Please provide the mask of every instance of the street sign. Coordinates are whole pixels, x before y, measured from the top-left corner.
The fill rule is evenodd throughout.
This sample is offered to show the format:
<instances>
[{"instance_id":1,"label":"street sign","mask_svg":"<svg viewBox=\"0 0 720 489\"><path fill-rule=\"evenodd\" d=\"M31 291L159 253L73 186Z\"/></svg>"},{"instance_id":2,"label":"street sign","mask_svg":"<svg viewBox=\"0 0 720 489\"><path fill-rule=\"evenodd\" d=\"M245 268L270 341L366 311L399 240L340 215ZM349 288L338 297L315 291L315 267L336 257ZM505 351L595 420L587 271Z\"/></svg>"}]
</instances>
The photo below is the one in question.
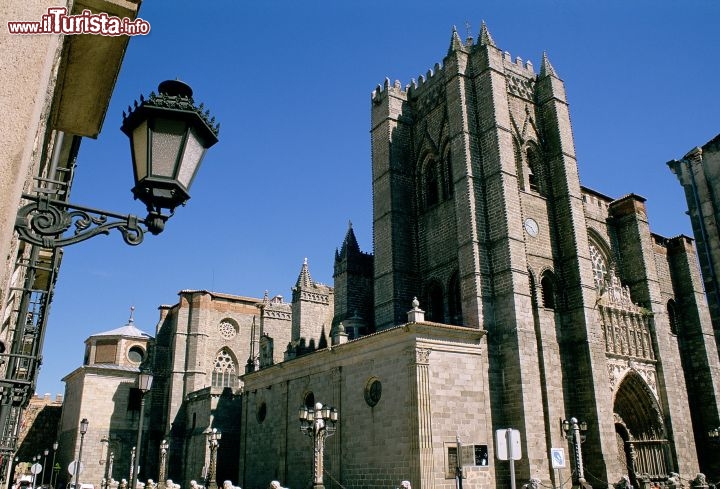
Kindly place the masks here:
<instances>
[{"instance_id":1,"label":"street sign","mask_svg":"<svg viewBox=\"0 0 720 489\"><path fill-rule=\"evenodd\" d=\"M566 460L565 455L564 448L551 448L551 457L552 467L555 469L566 468Z\"/></svg>"},{"instance_id":2,"label":"street sign","mask_svg":"<svg viewBox=\"0 0 720 489\"><path fill-rule=\"evenodd\" d=\"M514 429L498 429L496 432L496 453L498 460L520 460L522 457L519 431ZM510 442L508 445L508 436L510 438Z\"/></svg>"},{"instance_id":3,"label":"street sign","mask_svg":"<svg viewBox=\"0 0 720 489\"><path fill-rule=\"evenodd\" d=\"M68 472L71 476L75 474L75 467L77 462L76 461L72 461L68 466ZM80 462L79 467L78 474L82 473L84 469L84 464Z\"/></svg>"},{"instance_id":4,"label":"street sign","mask_svg":"<svg viewBox=\"0 0 720 489\"><path fill-rule=\"evenodd\" d=\"M36 463L31 466L30 470L32 474L36 475L42 472L42 465L38 463Z\"/></svg>"}]
</instances>

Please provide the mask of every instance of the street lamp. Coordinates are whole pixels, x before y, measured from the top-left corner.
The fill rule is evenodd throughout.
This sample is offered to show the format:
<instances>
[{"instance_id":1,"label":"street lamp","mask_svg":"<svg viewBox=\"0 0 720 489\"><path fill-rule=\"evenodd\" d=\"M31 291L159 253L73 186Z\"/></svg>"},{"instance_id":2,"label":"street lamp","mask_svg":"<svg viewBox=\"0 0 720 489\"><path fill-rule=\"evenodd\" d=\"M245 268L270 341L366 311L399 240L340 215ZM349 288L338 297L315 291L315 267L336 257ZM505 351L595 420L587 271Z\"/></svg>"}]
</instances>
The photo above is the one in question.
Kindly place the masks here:
<instances>
[{"instance_id":1,"label":"street lamp","mask_svg":"<svg viewBox=\"0 0 720 489\"><path fill-rule=\"evenodd\" d=\"M132 482L135 469L136 447L137 446L133 446L131 450L130 461L130 469L129 478L131 482Z\"/></svg>"},{"instance_id":2,"label":"street lamp","mask_svg":"<svg viewBox=\"0 0 720 489\"><path fill-rule=\"evenodd\" d=\"M7 481L6 485L9 487L14 486L15 478L15 473L19 459L16 455L13 460L12 456L9 460L9 468Z\"/></svg>"},{"instance_id":3,"label":"street lamp","mask_svg":"<svg viewBox=\"0 0 720 489\"><path fill-rule=\"evenodd\" d=\"M58 441L55 441L52 446L53 451L53 455L52 459L51 468L50 484L53 488L55 486L55 482L54 477L57 474L54 470L56 453L59 446L59 445Z\"/></svg>"},{"instance_id":4,"label":"street lamp","mask_svg":"<svg viewBox=\"0 0 720 489\"><path fill-rule=\"evenodd\" d=\"M35 465L36 464L39 457L39 455L35 456L33 456L32 461L31 469L32 477L32 488L35 489L36 485L36 474L37 476Z\"/></svg>"},{"instance_id":5,"label":"street lamp","mask_svg":"<svg viewBox=\"0 0 720 489\"><path fill-rule=\"evenodd\" d=\"M43 453L43 461L42 470L41 475L42 473L41 480L41 485L44 485L44 480L46 472L46 462L47 456L49 453L49 449L45 449Z\"/></svg>"},{"instance_id":6,"label":"street lamp","mask_svg":"<svg viewBox=\"0 0 720 489\"><path fill-rule=\"evenodd\" d=\"M160 489L164 489L167 476L167 460L168 456L169 444L167 440L163 439L160 445L160 461L159 468L158 485Z\"/></svg>"},{"instance_id":7,"label":"street lamp","mask_svg":"<svg viewBox=\"0 0 720 489\"><path fill-rule=\"evenodd\" d=\"M9 463L9 467L8 471L7 484L6 482L7 487L11 487L14 483L14 471L16 470L18 461L19 461L19 457L15 456L14 459L10 456ZM14 465L13 463L14 460Z\"/></svg>"},{"instance_id":8,"label":"street lamp","mask_svg":"<svg viewBox=\"0 0 720 489\"><path fill-rule=\"evenodd\" d=\"M140 392L140 411L138 425L137 440L136 444L137 450L134 462L134 466L132 472L132 483L129 489L135 489L137 485L140 457L144 416L145 397L146 393L151 389L153 378L153 374L145 370L141 370L138 376L138 388Z\"/></svg>"},{"instance_id":9,"label":"street lamp","mask_svg":"<svg viewBox=\"0 0 720 489\"><path fill-rule=\"evenodd\" d=\"M206 150L218 142L219 126L202 104L195 105L192 89L178 79L160 83L157 94L153 92L145 99L142 95L124 115L121 129L130 139L134 177L133 195L146 205L148 214L144 220L135 215L126 215L74 204L67 201L69 183L56 176L55 163L48 163L47 178L37 178L35 192L22 194L25 204L18 210L14 227L19 239L34 246L23 261L28 269L26 283L33 283L34 271L40 259L41 248L52 251L52 261L57 258L58 249L118 229L127 244L137 245L143 241L145 231L158 235L177 206L185 204L190 197L190 189ZM0 432L9 433L19 422L19 417L32 396L31 387L37 376L50 300L53 295L54 281L47 283L48 290L32 290L30 285L22 292L11 346L5 355L17 359L7 363L3 376L3 401L0 407ZM39 291L41 306L32 325L26 324L30 305ZM18 441L16 436L6 436L0 442L0 451L7 453L14 451ZM32 351L28 351L27 335L34 337ZM58 141L64 134L58 131Z\"/></svg>"},{"instance_id":10,"label":"street lamp","mask_svg":"<svg viewBox=\"0 0 720 489\"><path fill-rule=\"evenodd\" d=\"M217 451L220 440L222 436L215 427L212 430L208 432L208 441L210 453L210 457L207 480L207 485L208 489L216 489L218 488L216 480L217 456Z\"/></svg>"},{"instance_id":11,"label":"street lamp","mask_svg":"<svg viewBox=\"0 0 720 489\"><path fill-rule=\"evenodd\" d=\"M313 472L314 476L313 489L324 489L323 481L324 461L324 450L325 438L333 435L336 431L336 424L338 420L338 411L334 408L322 404L318 402L314 405L314 410L304 406L299 409L298 416L302 433L312 438L313 442L314 455L313 460Z\"/></svg>"},{"instance_id":12,"label":"street lamp","mask_svg":"<svg viewBox=\"0 0 720 489\"><path fill-rule=\"evenodd\" d=\"M574 447L574 454L577 473L577 478L578 482L581 486L585 484L583 461L582 457L581 444L585 441L586 437L583 433L588 430L587 422L583 421L578 421L574 416L568 420L566 419L562 421L562 427L567 437Z\"/></svg>"},{"instance_id":13,"label":"street lamp","mask_svg":"<svg viewBox=\"0 0 720 489\"><path fill-rule=\"evenodd\" d=\"M79 474L81 469L82 457L82 452L84 440L84 437L88 430L89 423L87 418L83 418L80 423L80 436L81 434L78 456L74 469L75 489L79 489Z\"/></svg>"},{"instance_id":14,"label":"street lamp","mask_svg":"<svg viewBox=\"0 0 720 489\"><path fill-rule=\"evenodd\" d=\"M147 99L143 97L124 113L121 129L130 139L135 185L132 190L134 197L146 204L148 215L144 220L134 215L123 215L73 204L53 198L55 186L38 190L36 195L23 193L23 198L31 202L19 209L15 227L21 240L47 248L57 248L83 241L99 234L108 234L113 229L118 229L127 244L136 245L143 241L144 231L140 223L152 234L159 234L177 206L185 204L190 197L189 191L207 149L218 141L219 126L207 111L203 112L203 104L195 105L191 87L177 79L161 82L156 95L153 91Z\"/></svg>"}]
</instances>

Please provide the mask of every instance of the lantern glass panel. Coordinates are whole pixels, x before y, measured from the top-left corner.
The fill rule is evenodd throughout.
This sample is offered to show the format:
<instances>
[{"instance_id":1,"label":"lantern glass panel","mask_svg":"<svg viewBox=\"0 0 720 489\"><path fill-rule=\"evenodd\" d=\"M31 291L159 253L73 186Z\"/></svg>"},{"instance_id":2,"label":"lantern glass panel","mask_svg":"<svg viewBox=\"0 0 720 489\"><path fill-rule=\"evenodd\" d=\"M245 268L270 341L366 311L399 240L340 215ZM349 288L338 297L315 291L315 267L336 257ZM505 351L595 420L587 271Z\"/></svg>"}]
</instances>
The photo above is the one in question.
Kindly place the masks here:
<instances>
[{"instance_id":1,"label":"lantern glass panel","mask_svg":"<svg viewBox=\"0 0 720 489\"><path fill-rule=\"evenodd\" d=\"M176 164L178 160L179 153L183 144L183 140L187 129L187 124L183 121L177 121L165 119L157 119L154 123L152 137L151 168L150 172L152 176L171 179L175 177Z\"/></svg>"},{"instance_id":2,"label":"lantern glass panel","mask_svg":"<svg viewBox=\"0 0 720 489\"><path fill-rule=\"evenodd\" d=\"M201 162L206 150L201 143L195 129L191 128L188 135L184 152L177 177L180 184L184 186L186 190L189 189Z\"/></svg>"},{"instance_id":3,"label":"lantern glass panel","mask_svg":"<svg viewBox=\"0 0 720 489\"><path fill-rule=\"evenodd\" d=\"M138 377L138 387L141 391L146 392L151 389L153 378L152 374L145 372L141 372Z\"/></svg>"},{"instance_id":4,"label":"lantern glass panel","mask_svg":"<svg viewBox=\"0 0 720 489\"><path fill-rule=\"evenodd\" d=\"M134 162L135 166L136 183L146 177L148 164L147 158L148 146L148 126L147 121L143 121L140 125L133 130L132 138Z\"/></svg>"}]
</instances>

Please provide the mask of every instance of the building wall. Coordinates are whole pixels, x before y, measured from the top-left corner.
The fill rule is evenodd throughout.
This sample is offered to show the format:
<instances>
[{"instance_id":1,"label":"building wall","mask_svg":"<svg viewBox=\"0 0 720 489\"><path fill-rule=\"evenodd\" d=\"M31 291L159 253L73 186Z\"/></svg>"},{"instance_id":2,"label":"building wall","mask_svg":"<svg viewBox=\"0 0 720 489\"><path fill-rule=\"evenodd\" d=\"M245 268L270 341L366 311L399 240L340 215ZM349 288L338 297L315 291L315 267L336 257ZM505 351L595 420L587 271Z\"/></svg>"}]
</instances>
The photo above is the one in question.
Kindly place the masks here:
<instances>
[{"instance_id":1,"label":"building wall","mask_svg":"<svg viewBox=\"0 0 720 489\"><path fill-rule=\"evenodd\" d=\"M720 348L720 203L718 195L720 187L720 134L703 146L694 148L681 159L669 161L668 165L678 178L684 189L695 239L697 244L699 260L702 268L703 281L706 292L716 338L716 343Z\"/></svg>"},{"instance_id":2,"label":"building wall","mask_svg":"<svg viewBox=\"0 0 720 489\"><path fill-rule=\"evenodd\" d=\"M66 469L70 462L78 458L80 446L80 422L84 417L89 421L88 430L83 440L82 462L85 467L80 476L80 481L97 485L102 479L109 476L117 480L124 478L129 480L131 451L136 442L139 414L138 405L131 409L129 404L132 390L137 384L137 369L131 370L110 367L104 368L89 367L85 366L78 369L64 378L66 384L65 403L59 429L59 449L57 459L63 469L59 477L60 481L67 482L71 478ZM106 473L111 452L115 454L112 474ZM145 427L149 427L150 413L146 411ZM148 477L141 470L141 478Z\"/></svg>"},{"instance_id":3,"label":"building wall","mask_svg":"<svg viewBox=\"0 0 720 489\"><path fill-rule=\"evenodd\" d=\"M5 304L8 292L7 285L15 266L14 259L18 241L11 238L22 190L30 185L32 176L37 174L37 169L51 128L46 123L54 97L56 76L62 50L62 38L58 36L26 36L10 35L6 28L0 33L4 60L0 69L0 84L3 88L0 96L11 117L4 117L0 125L2 141L0 145L0 159L4 162L0 171L0 215L8 218L0 220L0 254L3 261L0 270L0 303ZM0 10L3 20L39 20L49 6L58 6L57 2L36 0L5 2Z\"/></svg>"},{"instance_id":4,"label":"building wall","mask_svg":"<svg viewBox=\"0 0 720 489\"><path fill-rule=\"evenodd\" d=\"M40 350L61 254L54 251L20 243L14 229L23 191L32 191L35 177L46 177L58 182L56 198L66 198L73 179L73 168L81 137L98 137L129 39L125 36L11 35L6 28L0 33L3 61L0 67L0 100L8 112L1 122L0 159L3 163L0 169L0 295L0 341L4 351L0 372L7 387L15 391L14 400L9 401L7 395L0 408L0 443L4 451L11 452L15 449L23 410L30 401L42 354ZM70 14L77 14L90 6L94 12L135 19L140 0L107 0L50 2L43 0L10 0L0 6L0 16L7 21L39 21L49 7L66 6ZM7 355L25 354L23 359L10 360ZM9 457L1 461L4 472Z\"/></svg>"},{"instance_id":5,"label":"building wall","mask_svg":"<svg viewBox=\"0 0 720 489\"><path fill-rule=\"evenodd\" d=\"M705 441L696 437L718 409L718 387L700 390L683 379L681 356L695 358L685 362L685 377L714 379L718 362L705 340L699 350L671 337L666 302L672 298L693 314L693 326L704 332L708 320L687 276L694 273L689 262L683 272L663 261L668 244L652 235L643 198L632 195L615 200L581 187L564 84L545 55L537 75L532 65L501 51L484 27L477 43L467 44L454 32L447 57L424 77L406 86L388 80L372 94L372 134L375 267L375 320L380 330L402 321L403 305L418 295L431 320L449 322L452 305L449 279L456 270L459 275L463 326L487 330L489 347L489 394L493 430L513 425L523 433L524 458L515 466L518 480L540 477L548 483L557 483L549 464L550 448L567 445L556 420L577 416L588 422L585 463L589 472L605 481L617 481L627 470L618 449L655 437L640 422L618 420L632 402L643 402L656 411L641 414L651 426L659 416L654 457L665 458L661 444L669 445L670 467L690 475L698 466L696 443L702 452ZM503 486L509 475L503 466L494 482ZM637 460L637 476L645 470ZM692 412L694 421L681 413ZM628 444L618 438L629 435Z\"/></svg>"},{"instance_id":6,"label":"building wall","mask_svg":"<svg viewBox=\"0 0 720 489\"><path fill-rule=\"evenodd\" d=\"M458 432L465 443L482 443L490 446L486 391L487 385L487 367L481 332L437 325L414 324L365 337L328 350L314 353L244 376L245 392L240 451L240 486L259 489L275 478L290 487L304 487L311 476L312 441L300 432L297 416L298 409L312 392L314 400L338 408L340 420L336 434L327 439L325 467L330 475L325 477L325 486L336 487L339 480L347 488L390 487L407 478L423 487L433 479L436 487L454 488L454 479L445 477L447 443L454 444ZM382 382L382 393L378 403L371 407L366 400L368 384L374 379ZM476 482L491 480L492 466L468 470L468 478Z\"/></svg>"},{"instance_id":7,"label":"building wall","mask_svg":"<svg viewBox=\"0 0 720 489\"><path fill-rule=\"evenodd\" d=\"M153 370L158 374L158 390L163 392L162 398L165 405L162 411L163 420L159 422L166 433L170 433L172 424L180 431L185 424L185 415L182 411L182 404L188 394L211 386L219 352L226 351L233 362L233 372L227 372L228 385L232 390L239 389L239 376L244 373L246 364L251 355L251 348L255 348L256 355L260 328L261 300L209 292L208 291L180 291L180 303L163 311L157 335L158 354L154 358Z\"/></svg>"}]
</instances>

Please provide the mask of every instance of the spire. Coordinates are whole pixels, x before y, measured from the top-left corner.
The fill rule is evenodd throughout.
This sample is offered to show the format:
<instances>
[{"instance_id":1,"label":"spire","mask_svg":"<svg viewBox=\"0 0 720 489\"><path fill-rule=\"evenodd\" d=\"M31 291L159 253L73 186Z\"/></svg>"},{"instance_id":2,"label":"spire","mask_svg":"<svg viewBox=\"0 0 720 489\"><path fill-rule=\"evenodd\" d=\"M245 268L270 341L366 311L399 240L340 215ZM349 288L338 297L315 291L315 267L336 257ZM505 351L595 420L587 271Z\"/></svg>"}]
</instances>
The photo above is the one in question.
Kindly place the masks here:
<instances>
[{"instance_id":1,"label":"spire","mask_svg":"<svg viewBox=\"0 0 720 489\"><path fill-rule=\"evenodd\" d=\"M359 253L360 251L359 245L355 236L352 225L352 221L348 221L348 230L345 237L339 253L339 257L345 256L348 252Z\"/></svg>"},{"instance_id":2,"label":"spire","mask_svg":"<svg viewBox=\"0 0 720 489\"><path fill-rule=\"evenodd\" d=\"M487 45L491 46L496 47L495 43L488 29L484 20L483 19L481 26L481 30L479 38L479 45Z\"/></svg>"},{"instance_id":3,"label":"spire","mask_svg":"<svg viewBox=\"0 0 720 489\"><path fill-rule=\"evenodd\" d=\"M309 272L308 263L307 257L305 259L298 278L296 283L296 287L302 287L300 286L308 287L313 285L313 282Z\"/></svg>"},{"instance_id":4,"label":"spire","mask_svg":"<svg viewBox=\"0 0 720 489\"><path fill-rule=\"evenodd\" d=\"M460 38L456 26L453 25L452 30L451 43L449 48L448 53L451 53L462 48L463 46L462 40Z\"/></svg>"},{"instance_id":5,"label":"spire","mask_svg":"<svg viewBox=\"0 0 720 489\"><path fill-rule=\"evenodd\" d=\"M134 312L135 308L136 307L132 306L130 308L130 316L128 320L128 325L130 325L134 324Z\"/></svg>"},{"instance_id":6,"label":"spire","mask_svg":"<svg viewBox=\"0 0 720 489\"><path fill-rule=\"evenodd\" d=\"M540 77L547 76L551 76L558 77L554 69L549 60L546 52L543 52L542 62L540 72Z\"/></svg>"}]
</instances>

